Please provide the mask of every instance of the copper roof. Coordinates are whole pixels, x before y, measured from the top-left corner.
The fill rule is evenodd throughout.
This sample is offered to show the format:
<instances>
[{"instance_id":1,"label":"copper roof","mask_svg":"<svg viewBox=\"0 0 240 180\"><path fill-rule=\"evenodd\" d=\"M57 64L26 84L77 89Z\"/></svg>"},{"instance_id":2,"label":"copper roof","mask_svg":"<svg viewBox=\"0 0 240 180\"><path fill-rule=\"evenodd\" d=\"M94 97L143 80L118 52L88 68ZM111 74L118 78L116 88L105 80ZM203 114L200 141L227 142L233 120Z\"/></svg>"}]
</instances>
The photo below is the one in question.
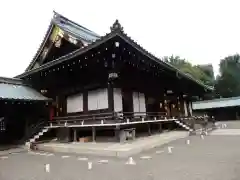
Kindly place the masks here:
<instances>
[{"instance_id":1,"label":"copper roof","mask_svg":"<svg viewBox=\"0 0 240 180\"><path fill-rule=\"evenodd\" d=\"M10 78L0 77L0 99L9 100L18 100L37 101L46 101L51 100L40 93L36 91L36 90L25 84L23 82L21 79L14 78Z\"/></svg>"}]
</instances>

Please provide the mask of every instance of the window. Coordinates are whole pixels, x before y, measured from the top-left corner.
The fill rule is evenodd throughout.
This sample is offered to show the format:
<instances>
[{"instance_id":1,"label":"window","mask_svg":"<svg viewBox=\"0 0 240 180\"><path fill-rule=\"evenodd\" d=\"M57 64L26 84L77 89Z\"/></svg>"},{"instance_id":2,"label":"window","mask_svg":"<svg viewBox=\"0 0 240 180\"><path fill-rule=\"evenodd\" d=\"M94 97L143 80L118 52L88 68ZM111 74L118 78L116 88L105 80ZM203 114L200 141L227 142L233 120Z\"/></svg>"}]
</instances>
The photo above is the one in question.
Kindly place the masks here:
<instances>
[{"instance_id":1,"label":"window","mask_svg":"<svg viewBox=\"0 0 240 180\"><path fill-rule=\"evenodd\" d=\"M71 113L84 111L83 110L83 94L81 93L79 94L78 94L67 97L67 113Z\"/></svg>"},{"instance_id":2,"label":"window","mask_svg":"<svg viewBox=\"0 0 240 180\"><path fill-rule=\"evenodd\" d=\"M94 110L103 109L107 109L108 107L108 93L106 88L104 89L99 89L91 91L88 92L88 110Z\"/></svg>"},{"instance_id":3,"label":"window","mask_svg":"<svg viewBox=\"0 0 240 180\"><path fill-rule=\"evenodd\" d=\"M4 118L3 116L1 119L0 117L0 132L3 131L7 130L6 129Z\"/></svg>"}]
</instances>

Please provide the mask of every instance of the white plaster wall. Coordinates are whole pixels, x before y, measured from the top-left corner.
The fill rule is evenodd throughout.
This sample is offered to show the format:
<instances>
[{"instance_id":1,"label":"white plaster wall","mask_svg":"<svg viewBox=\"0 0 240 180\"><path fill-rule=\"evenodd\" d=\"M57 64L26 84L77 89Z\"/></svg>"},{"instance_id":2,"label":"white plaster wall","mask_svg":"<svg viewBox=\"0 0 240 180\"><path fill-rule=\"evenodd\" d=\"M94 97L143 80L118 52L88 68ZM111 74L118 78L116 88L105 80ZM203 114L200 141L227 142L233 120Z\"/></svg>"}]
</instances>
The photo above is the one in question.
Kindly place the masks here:
<instances>
[{"instance_id":1,"label":"white plaster wall","mask_svg":"<svg viewBox=\"0 0 240 180\"><path fill-rule=\"evenodd\" d=\"M91 91L88 92L88 110L93 110L104 109L108 108L108 93L106 88L102 89L99 89Z\"/></svg>"},{"instance_id":2,"label":"white plaster wall","mask_svg":"<svg viewBox=\"0 0 240 180\"><path fill-rule=\"evenodd\" d=\"M145 95L143 93L139 93L139 104L140 106L139 111L142 112L146 112L146 104Z\"/></svg>"},{"instance_id":3,"label":"white plaster wall","mask_svg":"<svg viewBox=\"0 0 240 180\"><path fill-rule=\"evenodd\" d=\"M146 104L145 95L142 93L137 92L133 92L133 108L134 112L146 112Z\"/></svg>"},{"instance_id":4,"label":"white plaster wall","mask_svg":"<svg viewBox=\"0 0 240 180\"><path fill-rule=\"evenodd\" d=\"M139 105L140 107L139 103L139 99L138 92L133 92L133 111L135 112L139 112L140 110Z\"/></svg>"},{"instance_id":5,"label":"white plaster wall","mask_svg":"<svg viewBox=\"0 0 240 180\"><path fill-rule=\"evenodd\" d=\"M114 93L114 111L116 112L123 111L123 106L122 97L122 93L120 88L114 88L113 95Z\"/></svg>"},{"instance_id":6,"label":"white plaster wall","mask_svg":"<svg viewBox=\"0 0 240 180\"><path fill-rule=\"evenodd\" d=\"M70 96L67 97L67 113L71 113L84 111L83 110L83 94L81 93L79 94L77 94Z\"/></svg>"}]
</instances>

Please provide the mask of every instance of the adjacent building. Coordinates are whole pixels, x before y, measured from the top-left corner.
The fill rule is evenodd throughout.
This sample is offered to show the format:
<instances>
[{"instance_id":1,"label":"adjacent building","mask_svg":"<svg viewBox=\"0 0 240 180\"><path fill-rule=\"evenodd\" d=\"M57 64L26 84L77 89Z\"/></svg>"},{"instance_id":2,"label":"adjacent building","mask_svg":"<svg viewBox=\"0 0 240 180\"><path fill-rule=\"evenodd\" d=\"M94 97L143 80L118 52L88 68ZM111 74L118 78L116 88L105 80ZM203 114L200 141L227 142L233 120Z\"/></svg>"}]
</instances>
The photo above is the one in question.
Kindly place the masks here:
<instances>
[{"instance_id":1,"label":"adjacent building","mask_svg":"<svg viewBox=\"0 0 240 180\"><path fill-rule=\"evenodd\" d=\"M240 112L240 97L234 97L230 98L224 98L209 100L203 101L199 101L193 102L193 110L196 115L204 114L208 114L210 116L214 116L216 120L238 120L240 117L239 118Z\"/></svg>"}]
</instances>

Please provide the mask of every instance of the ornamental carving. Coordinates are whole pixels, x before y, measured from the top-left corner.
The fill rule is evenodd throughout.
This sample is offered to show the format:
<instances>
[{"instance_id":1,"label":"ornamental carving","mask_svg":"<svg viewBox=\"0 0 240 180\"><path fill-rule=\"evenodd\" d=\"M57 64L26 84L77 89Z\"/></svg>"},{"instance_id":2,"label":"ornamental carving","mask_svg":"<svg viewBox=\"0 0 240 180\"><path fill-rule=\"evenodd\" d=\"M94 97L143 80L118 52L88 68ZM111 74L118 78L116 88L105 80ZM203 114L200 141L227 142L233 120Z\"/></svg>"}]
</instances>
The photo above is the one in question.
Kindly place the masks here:
<instances>
[{"instance_id":1,"label":"ornamental carving","mask_svg":"<svg viewBox=\"0 0 240 180\"><path fill-rule=\"evenodd\" d=\"M118 78L118 73L112 72L111 74L110 72L108 78L110 79L114 79Z\"/></svg>"},{"instance_id":2,"label":"ornamental carving","mask_svg":"<svg viewBox=\"0 0 240 180\"><path fill-rule=\"evenodd\" d=\"M62 40L60 36L57 36L56 40L55 41L55 46L59 48L61 45L61 40Z\"/></svg>"},{"instance_id":3,"label":"ornamental carving","mask_svg":"<svg viewBox=\"0 0 240 180\"><path fill-rule=\"evenodd\" d=\"M45 58L48 52L48 48L44 48L44 49L41 55L42 55L42 59L46 59Z\"/></svg>"},{"instance_id":4,"label":"ornamental carving","mask_svg":"<svg viewBox=\"0 0 240 180\"><path fill-rule=\"evenodd\" d=\"M111 31L123 31L123 28L117 19L112 26L111 28L110 26Z\"/></svg>"}]
</instances>

